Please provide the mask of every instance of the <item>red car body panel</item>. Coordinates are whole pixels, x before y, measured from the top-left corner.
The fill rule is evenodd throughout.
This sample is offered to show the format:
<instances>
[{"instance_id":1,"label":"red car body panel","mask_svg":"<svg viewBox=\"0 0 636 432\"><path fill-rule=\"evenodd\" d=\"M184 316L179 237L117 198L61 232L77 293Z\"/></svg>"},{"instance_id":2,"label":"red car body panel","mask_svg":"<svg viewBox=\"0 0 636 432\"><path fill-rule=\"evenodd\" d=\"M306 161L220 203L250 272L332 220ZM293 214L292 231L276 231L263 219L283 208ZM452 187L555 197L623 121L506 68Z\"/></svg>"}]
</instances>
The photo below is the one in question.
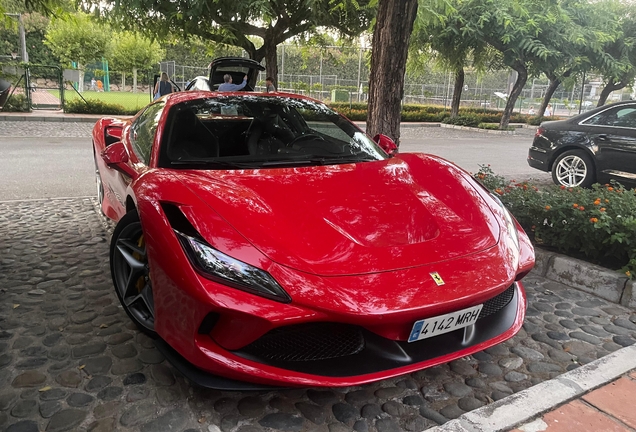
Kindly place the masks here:
<instances>
[{"instance_id":1,"label":"red car body panel","mask_svg":"<svg viewBox=\"0 0 636 432\"><path fill-rule=\"evenodd\" d=\"M533 247L518 223L514 228L518 233L509 233L503 209L472 177L448 161L426 154L398 154L391 159L351 164L246 170L177 170L158 167L159 148L168 111L176 103L202 97L214 97L215 93L190 92L166 97L155 103L166 103L155 137L149 167L139 162L127 137L132 120L102 119L96 124L93 135L97 166L104 186L103 213L117 222L133 207L139 213L147 246L155 310L155 331L174 349L196 367L218 375L265 384L307 386L343 386L358 385L440 364L481 350L512 337L522 326L527 302L520 280L534 265ZM501 293L514 284L517 300L514 320L509 328L488 340L424 361L372 373L346 376L323 376L284 369L241 357L234 352L255 341L274 328L310 322L332 322L356 325L389 340L406 341L415 321L478 305ZM291 303L282 303L239 290L208 279L194 268L176 236L162 208L162 203L174 204L213 248L269 273L291 297ZM107 146L106 130L120 127L122 140L129 154L129 165L138 173L133 179L108 166L100 155ZM209 334L198 333L202 320L213 311L220 318ZM519 238L518 254L512 254L509 239L515 235ZM437 272L445 281L440 287L430 275Z\"/></svg>"}]
</instances>

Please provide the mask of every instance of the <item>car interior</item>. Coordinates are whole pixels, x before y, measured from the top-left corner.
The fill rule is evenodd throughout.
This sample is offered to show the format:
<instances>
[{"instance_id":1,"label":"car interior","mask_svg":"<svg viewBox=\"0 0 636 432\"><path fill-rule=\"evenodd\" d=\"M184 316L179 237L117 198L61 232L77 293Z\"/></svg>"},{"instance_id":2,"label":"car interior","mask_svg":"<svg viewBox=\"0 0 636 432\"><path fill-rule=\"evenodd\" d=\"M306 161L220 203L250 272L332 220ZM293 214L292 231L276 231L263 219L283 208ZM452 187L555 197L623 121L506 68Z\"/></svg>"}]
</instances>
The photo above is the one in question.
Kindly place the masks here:
<instances>
[{"instance_id":1,"label":"car interior","mask_svg":"<svg viewBox=\"0 0 636 432\"><path fill-rule=\"evenodd\" d=\"M307 122L303 115L309 115L302 108L288 105L272 98L270 103L229 97L231 98L201 100L179 104L171 110L160 153L159 166L170 167L214 159L219 161L223 158L247 162L264 159L292 157L296 155L343 156L352 155L351 138L356 131L347 133L330 120ZM332 114L337 122L339 116Z\"/></svg>"}]
</instances>

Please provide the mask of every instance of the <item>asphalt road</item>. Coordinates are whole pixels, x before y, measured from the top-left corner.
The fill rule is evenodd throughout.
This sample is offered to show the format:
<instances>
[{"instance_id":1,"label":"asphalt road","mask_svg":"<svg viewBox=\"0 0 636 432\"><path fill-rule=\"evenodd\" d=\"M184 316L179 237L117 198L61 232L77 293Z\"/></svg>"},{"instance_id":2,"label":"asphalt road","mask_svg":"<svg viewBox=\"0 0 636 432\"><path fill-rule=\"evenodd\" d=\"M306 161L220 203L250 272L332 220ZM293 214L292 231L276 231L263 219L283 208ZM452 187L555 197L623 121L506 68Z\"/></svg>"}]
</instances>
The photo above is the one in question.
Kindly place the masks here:
<instances>
[{"instance_id":1,"label":"asphalt road","mask_svg":"<svg viewBox=\"0 0 636 432\"><path fill-rule=\"evenodd\" d=\"M50 198L57 197L78 197L95 195L95 191L90 126L72 123L1 122L0 127L0 201ZM405 127L402 132L400 152L424 152L438 155L451 161L471 172L476 172L481 164L489 164L496 173L518 180L533 179L539 182L550 182L550 175L533 169L527 165L526 155L534 133L533 129L520 129L513 135L500 135L436 127Z\"/></svg>"}]
</instances>

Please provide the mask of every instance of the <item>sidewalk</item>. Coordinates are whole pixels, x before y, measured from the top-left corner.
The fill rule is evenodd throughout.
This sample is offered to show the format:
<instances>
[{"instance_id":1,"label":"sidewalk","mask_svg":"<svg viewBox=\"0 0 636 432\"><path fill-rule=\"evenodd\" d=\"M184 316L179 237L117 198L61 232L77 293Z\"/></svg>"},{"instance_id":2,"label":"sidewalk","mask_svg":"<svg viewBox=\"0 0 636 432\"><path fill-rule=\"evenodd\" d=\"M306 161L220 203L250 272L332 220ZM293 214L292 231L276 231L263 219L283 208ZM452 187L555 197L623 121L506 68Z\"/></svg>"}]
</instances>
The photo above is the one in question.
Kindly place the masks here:
<instances>
[{"instance_id":1,"label":"sidewalk","mask_svg":"<svg viewBox=\"0 0 636 432\"><path fill-rule=\"evenodd\" d=\"M465 414L440 426L428 429L428 432L488 432L492 431L537 432L543 431L552 432L570 431L583 432L616 431L636 431L636 411L633 406L636 395L636 345L631 345L588 364L488 405Z\"/></svg>"}]
</instances>

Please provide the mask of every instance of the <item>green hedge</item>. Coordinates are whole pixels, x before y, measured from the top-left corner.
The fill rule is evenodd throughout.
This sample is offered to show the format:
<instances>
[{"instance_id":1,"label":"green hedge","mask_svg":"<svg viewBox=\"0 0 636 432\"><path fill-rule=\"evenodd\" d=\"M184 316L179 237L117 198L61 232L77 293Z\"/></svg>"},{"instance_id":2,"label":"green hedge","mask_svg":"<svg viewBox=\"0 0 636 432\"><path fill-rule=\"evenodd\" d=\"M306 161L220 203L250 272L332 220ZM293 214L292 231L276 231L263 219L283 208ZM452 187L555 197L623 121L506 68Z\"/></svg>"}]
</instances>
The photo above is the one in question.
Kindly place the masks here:
<instances>
[{"instance_id":1,"label":"green hedge","mask_svg":"<svg viewBox=\"0 0 636 432\"><path fill-rule=\"evenodd\" d=\"M137 113L137 109L132 110L124 108L122 105L109 103L94 99L89 99L85 102L81 99L65 100L64 109L65 113L88 114L97 114L120 115L133 115Z\"/></svg>"},{"instance_id":2,"label":"green hedge","mask_svg":"<svg viewBox=\"0 0 636 432\"><path fill-rule=\"evenodd\" d=\"M480 123L499 123L503 112L492 109L472 108L460 108L458 119L444 120L451 117L449 110L441 106L423 105L404 105L402 108L401 120L404 122L443 122L453 124L476 127ZM329 106L354 121L365 121L367 117L367 103L342 103L330 103ZM526 123L532 118L525 114L513 113L509 122L516 123Z\"/></svg>"},{"instance_id":3,"label":"green hedge","mask_svg":"<svg viewBox=\"0 0 636 432\"><path fill-rule=\"evenodd\" d=\"M28 112L29 110L28 105L28 101L25 95L21 94L13 94L5 103L5 104L2 108L2 112Z\"/></svg>"},{"instance_id":4,"label":"green hedge","mask_svg":"<svg viewBox=\"0 0 636 432\"><path fill-rule=\"evenodd\" d=\"M617 184L593 185L591 189L558 187L554 185L540 188L529 183L510 182L501 176L495 175L489 167L481 166L480 171L474 177L501 199L536 244L548 247L565 254L597 263L612 268L619 269L632 279L636 274L636 189L629 190Z\"/></svg>"}]
</instances>

